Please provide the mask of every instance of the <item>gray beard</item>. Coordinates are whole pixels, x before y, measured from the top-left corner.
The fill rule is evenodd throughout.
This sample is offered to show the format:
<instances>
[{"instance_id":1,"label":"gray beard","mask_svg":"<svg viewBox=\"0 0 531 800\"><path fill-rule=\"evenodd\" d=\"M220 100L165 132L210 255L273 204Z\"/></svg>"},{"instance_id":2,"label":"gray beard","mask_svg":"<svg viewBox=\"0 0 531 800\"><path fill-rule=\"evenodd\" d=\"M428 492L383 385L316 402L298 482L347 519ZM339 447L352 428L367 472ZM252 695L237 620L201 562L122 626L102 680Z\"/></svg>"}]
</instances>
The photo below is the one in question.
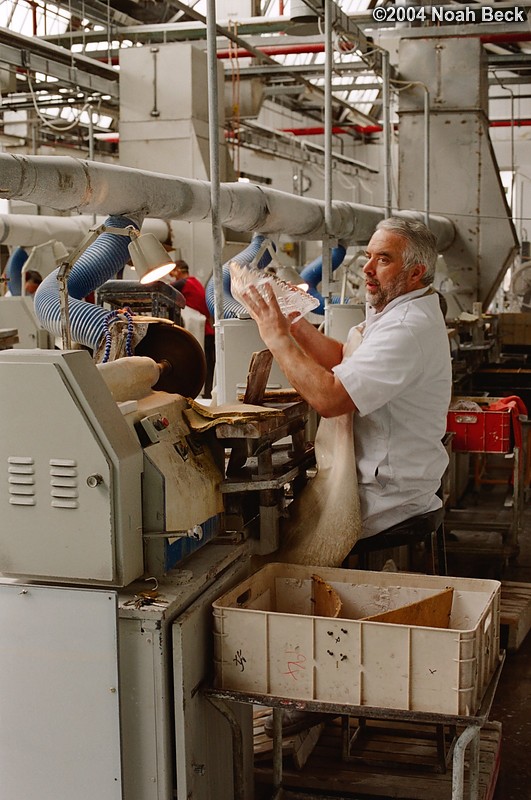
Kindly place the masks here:
<instances>
[{"instance_id":1,"label":"gray beard","mask_svg":"<svg viewBox=\"0 0 531 800\"><path fill-rule=\"evenodd\" d=\"M386 289L382 289L379 284L377 291L370 296L370 303L377 312L381 312L387 305L389 303L397 297L408 292L407 284L408 270L399 273L391 284Z\"/></svg>"}]
</instances>

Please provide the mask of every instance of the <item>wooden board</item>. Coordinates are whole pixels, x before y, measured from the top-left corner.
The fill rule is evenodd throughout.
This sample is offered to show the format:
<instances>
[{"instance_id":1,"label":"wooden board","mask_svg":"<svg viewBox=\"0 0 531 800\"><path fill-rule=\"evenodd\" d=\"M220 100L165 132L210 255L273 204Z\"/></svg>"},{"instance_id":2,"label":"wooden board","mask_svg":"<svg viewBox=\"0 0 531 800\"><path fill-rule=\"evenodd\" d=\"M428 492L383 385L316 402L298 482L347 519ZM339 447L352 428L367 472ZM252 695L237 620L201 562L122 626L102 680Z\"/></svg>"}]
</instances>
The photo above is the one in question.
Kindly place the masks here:
<instances>
[{"instance_id":1,"label":"wooden board","mask_svg":"<svg viewBox=\"0 0 531 800\"><path fill-rule=\"evenodd\" d=\"M389 623L440 628L448 628L450 618L453 596L453 588L448 588L427 598L401 607L364 618L364 620Z\"/></svg>"},{"instance_id":2,"label":"wooden board","mask_svg":"<svg viewBox=\"0 0 531 800\"><path fill-rule=\"evenodd\" d=\"M261 405L263 402L267 384L269 377L273 358L272 353L267 349L252 353L243 401L246 404Z\"/></svg>"},{"instance_id":3,"label":"wooden board","mask_svg":"<svg viewBox=\"0 0 531 800\"><path fill-rule=\"evenodd\" d=\"M292 792L309 792L308 797L323 798L377 798L390 797L411 800L451 800L452 788L451 769L445 773L427 772L425 768L426 761L435 750L434 736L430 738L429 731L420 729L415 736L402 731L395 735L382 724L381 729L372 736L364 751L365 763L346 762L341 759L341 726L339 720L327 724L318 743L302 770L295 770L285 759L283 770L283 797L289 798ZM501 734L501 723L489 722L481 729L479 783L479 800L492 800L499 769ZM272 784L272 764L260 762L255 764L255 778L258 785ZM465 797L468 797L468 771L465 770ZM383 756L389 764L385 768L381 764ZM259 787L257 795L261 796Z\"/></svg>"},{"instance_id":4,"label":"wooden board","mask_svg":"<svg viewBox=\"0 0 531 800\"><path fill-rule=\"evenodd\" d=\"M527 583L502 581L501 586L500 625L508 627L507 649L511 651L518 650L531 628L531 584Z\"/></svg>"}]
</instances>

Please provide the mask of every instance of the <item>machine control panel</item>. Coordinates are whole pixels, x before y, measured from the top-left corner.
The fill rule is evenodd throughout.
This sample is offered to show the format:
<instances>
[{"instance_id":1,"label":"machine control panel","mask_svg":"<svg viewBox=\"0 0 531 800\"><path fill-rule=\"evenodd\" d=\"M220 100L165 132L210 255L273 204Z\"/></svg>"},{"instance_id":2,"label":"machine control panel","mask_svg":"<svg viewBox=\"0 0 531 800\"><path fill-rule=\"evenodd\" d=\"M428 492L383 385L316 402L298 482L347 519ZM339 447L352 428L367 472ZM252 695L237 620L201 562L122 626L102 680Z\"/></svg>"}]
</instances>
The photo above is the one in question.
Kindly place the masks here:
<instances>
[{"instance_id":1,"label":"machine control panel","mask_svg":"<svg viewBox=\"0 0 531 800\"><path fill-rule=\"evenodd\" d=\"M159 413L155 413L144 417L139 421L149 440L153 444L163 440L163 435L165 432L169 432L170 423L167 417Z\"/></svg>"}]
</instances>

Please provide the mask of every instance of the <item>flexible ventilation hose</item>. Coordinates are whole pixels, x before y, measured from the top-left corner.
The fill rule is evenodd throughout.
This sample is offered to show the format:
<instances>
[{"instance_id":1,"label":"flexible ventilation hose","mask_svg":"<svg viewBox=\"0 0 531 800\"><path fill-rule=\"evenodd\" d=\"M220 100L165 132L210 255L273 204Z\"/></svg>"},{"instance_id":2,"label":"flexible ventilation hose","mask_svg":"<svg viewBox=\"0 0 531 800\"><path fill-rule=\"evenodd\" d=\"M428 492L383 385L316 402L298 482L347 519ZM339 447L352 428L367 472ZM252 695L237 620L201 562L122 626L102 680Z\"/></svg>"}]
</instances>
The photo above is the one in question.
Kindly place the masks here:
<instances>
[{"instance_id":1,"label":"flexible ventilation hose","mask_svg":"<svg viewBox=\"0 0 531 800\"><path fill-rule=\"evenodd\" d=\"M105 335L105 321L108 315L108 311L82 299L114 276L123 268L130 258L128 247L130 237L103 232L80 256L74 264L68 277L69 313L72 340L93 349L97 348ZM57 336L61 336L61 313L59 291L59 284L57 280L58 268L44 279L35 294L34 307L37 318L45 329ZM125 228L131 225L138 229L138 223L125 217L111 216L104 223L106 227Z\"/></svg>"},{"instance_id":2,"label":"flexible ventilation hose","mask_svg":"<svg viewBox=\"0 0 531 800\"><path fill-rule=\"evenodd\" d=\"M240 265L248 265L253 261L266 237L260 234L253 236L250 244L243 251L232 258L223 265L222 270L223 306L223 318L237 318L241 315L248 316L246 309L232 296L231 291L230 263L234 261ZM207 305L211 314L214 315L215 301L213 277L207 283L205 291ZM271 254L266 250L257 265L258 270L266 267L271 261Z\"/></svg>"},{"instance_id":3,"label":"flexible ventilation hose","mask_svg":"<svg viewBox=\"0 0 531 800\"><path fill-rule=\"evenodd\" d=\"M323 296L317 289L318 284L322 281L322 254L301 270L301 279L305 281L308 285L308 293L320 301L320 305L317 308L313 309L313 313L324 315L325 306ZM332 271L334 271L343 263L346 253L346 249L341 244L332 249L331 255ZM330 301L334 304L338 304L341 298L335 294Z\"/></svg>"},{"instance_id":4,"label":"flexible ventilation hose","mask_svg":"<svg viewBox=\"0 0 531 800\"><path fill-rule=\"evenodd\" d=\"M24 248L20 247L16 247L8 259L5 270L5 276L8 280L8 288L12 296L20 296L22 293L22 284L21 275L23 267L28 258L28 254Z\"/></svg>"}]
</instances>

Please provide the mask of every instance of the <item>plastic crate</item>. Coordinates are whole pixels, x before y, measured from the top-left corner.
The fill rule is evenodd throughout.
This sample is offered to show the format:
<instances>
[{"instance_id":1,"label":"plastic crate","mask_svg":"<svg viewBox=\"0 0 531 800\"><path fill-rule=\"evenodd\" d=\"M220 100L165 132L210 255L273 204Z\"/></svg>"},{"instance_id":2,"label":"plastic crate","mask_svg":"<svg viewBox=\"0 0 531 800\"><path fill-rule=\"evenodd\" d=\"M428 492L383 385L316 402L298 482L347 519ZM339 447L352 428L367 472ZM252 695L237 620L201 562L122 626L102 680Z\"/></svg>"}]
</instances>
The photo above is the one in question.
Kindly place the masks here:
<instances>
[{"instance_id":1,"label":"plastic crate","mask_svg":"<svg viewBox=\"0 0 531 800\"><path fill-rule=\"evenodd\" d=\"M500 398L487 398L459 397L454 399L452 405L461 400L471 401L481 406L481 410L461 410L449 409L447 417L447 432L453 432L452 449L458 452L507 453L512 450L511 427L511 412L510 408L495 411L491 411L486 407Z\"/></svg>"},{"instance_id":2,"label":"plastic crate","mask_svg":"<svg viewBox=\"0 0 531 800\"><path fill-rule=\"evenodd\" d=\"M499 661L500 585L499 581L312 567L284 564L270 564L213 603L216 683L221 689L296 699L457 715L475 714ZM448 587L454 588L450 627L443 629L368 621L361 618L420 600ZM342 610L339 618L312 616L312 574L317 574L340 595Z\"/></svg>"}]
</instances>

